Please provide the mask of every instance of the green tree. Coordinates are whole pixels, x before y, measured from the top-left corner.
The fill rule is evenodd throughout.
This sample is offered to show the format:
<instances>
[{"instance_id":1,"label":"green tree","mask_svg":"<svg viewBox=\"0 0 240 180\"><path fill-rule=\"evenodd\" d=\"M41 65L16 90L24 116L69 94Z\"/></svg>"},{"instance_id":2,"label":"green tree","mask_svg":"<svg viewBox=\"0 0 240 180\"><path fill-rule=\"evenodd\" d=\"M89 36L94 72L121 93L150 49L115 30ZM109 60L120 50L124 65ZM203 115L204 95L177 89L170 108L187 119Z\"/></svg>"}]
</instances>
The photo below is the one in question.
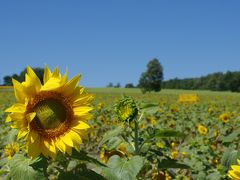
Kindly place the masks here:
<instances>
[{"instance_id":1,"label":"green tree","mask_svg":"<svg viewBox=\"0 0 240 180\"><path fill-rule=\"evenodd\" d=\"M4 79L4 85L8 86L12 85L12 77L10 76L4 76L3 81Z\"/></svg>"},{"instance_id":2,"label":"green tree","mask_svg":"<svg viewBox=\"0 0 240 180\"><path fill-rule=\"evenodd\" d=\"M111 87L109 88L113 87L113 83L111 81L107 86L107 87Z\"/></svg>"},{"instance_id":3,"label":"green tree","mask_svg":"<svg viewBox=\"0 0 240 180\"><path fill-rule=\"evenodd\" d=\"M134 87L133 83L127 83L125 86L125 88L134 88Z\"/></svg>"},{"instance_id":4,"label":"green tree","mask_svg":"<svg viewBox=\"0 0 240 180\"><path fill-rule=\"evenodd\" d=\"M148 92L149 92L153 91L158 92L161 90L161 86L163 78L163 68L159 61L156 58L152 60L147 64L147 71L142 73L140 78L139 81L139 86L141 89L143 93Z\"/></svg>"}]
</instances>

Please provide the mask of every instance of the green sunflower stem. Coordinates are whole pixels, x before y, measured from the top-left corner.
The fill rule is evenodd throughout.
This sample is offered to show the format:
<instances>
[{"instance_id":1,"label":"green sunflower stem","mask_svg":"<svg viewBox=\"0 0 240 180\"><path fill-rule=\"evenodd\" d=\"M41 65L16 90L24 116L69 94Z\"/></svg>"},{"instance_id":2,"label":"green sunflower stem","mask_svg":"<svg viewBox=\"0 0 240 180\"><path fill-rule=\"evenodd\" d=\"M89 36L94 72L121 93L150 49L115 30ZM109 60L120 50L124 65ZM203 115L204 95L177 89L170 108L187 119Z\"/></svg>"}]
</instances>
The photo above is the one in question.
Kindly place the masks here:
<instances>
[{"instance_id":1,"label":"green sunflower stem","mask_svg":"<svg viewBox=\"0 0 240 180\"><path fill-rule=\"evenodd\" d=\"M134 118L134 137L135 151L136 156L139 152L139 131L138 122L137 118Z\"/></svg>"}]
</instances>

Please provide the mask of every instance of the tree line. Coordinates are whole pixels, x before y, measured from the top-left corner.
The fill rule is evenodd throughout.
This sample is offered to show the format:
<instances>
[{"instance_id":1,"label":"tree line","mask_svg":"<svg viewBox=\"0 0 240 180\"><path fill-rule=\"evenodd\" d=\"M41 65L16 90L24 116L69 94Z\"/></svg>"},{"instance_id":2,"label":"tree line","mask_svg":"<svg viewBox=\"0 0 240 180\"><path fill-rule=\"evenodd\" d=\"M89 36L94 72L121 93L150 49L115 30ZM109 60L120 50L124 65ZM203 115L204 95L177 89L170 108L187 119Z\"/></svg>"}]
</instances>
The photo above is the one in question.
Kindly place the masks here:
<instances>
[{"instance_id":1,"label":"tree line","mask_svg":"<svg viewBox=\"0 0 240 180\"><path fill-rule=\"evenodd\" d=\"M168 89L177 89L196 90L204 90L221 91L225 91L240 92L240 71L235 71L233 72L229 71L225 72L227 73L220 72L209 74L208 75L197 78L189 78L179 79L177 78L165 81L163 81L162 86L163 88Z\"/></svg>"},{"instance_id":2,"label":"tree line","mask_svg":"<svg viewBox=\"0 0 240 180\"><path fill-rule=\"evenodd\" d=\"M197 78L188 78L180 79L176 78L165 81L163 81L163 68L161 64L158 59L154 58L148 62L146 71L142 73L139 79L139 85L135 86L131 83L126 84L125 88L132 88L137 87L141 89L143 93L154 91L159 92L162 88L167 89L175 89L198 90L204 90L221 91L225 91L240 92L240 71L233 71L235 72L227 71L226 73L220 72L210 74ZM26 68L19 75L17 74L9 75L4 77L4 85L12 85L12 77L22 83L25 79ZM44 68L33 68L33 69L42 82L43 80ZM109 83L106 87L113 87L117 88L121 87L120 82L113 86L113 83Z\"/></svg>"}]
</instances>

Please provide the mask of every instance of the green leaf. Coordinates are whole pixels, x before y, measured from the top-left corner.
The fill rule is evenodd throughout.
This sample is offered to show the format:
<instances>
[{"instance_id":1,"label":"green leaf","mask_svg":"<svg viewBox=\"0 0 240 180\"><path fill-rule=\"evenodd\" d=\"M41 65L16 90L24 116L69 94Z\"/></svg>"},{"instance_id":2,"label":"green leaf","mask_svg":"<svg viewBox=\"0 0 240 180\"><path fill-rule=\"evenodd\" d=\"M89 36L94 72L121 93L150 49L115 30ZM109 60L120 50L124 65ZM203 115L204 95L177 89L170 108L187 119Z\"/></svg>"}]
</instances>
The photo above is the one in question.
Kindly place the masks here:
<instances>
[{"instance_id":1,"label":"green leaf","mask_svg":"<svg viewBox=\"0 0 240 180\"><path fill-rule=\"evenodd\" d=\"M213 171L215 172L213 172L208 175L207 175L206 179L209 180L217 179L221 179L221 175L219 171L215 170Z\"/></svg>"},{"instance_id":2,"label":"green leaf","mask_svg":"<svg viewBox=\"0 0 240 180\"><path fill-rule=\"evenodd\" d=\"M101 146L113 137L115 137L122 133L124 130L125 129L121 126L118 126L118 127L110 131L109 131L104 135L102 140L100 141L99 146L100 147Z\"/></svg>"},{"instance_id":3,"label":"green leaf","mask_svg":"<svg viewBox=\"0 0 240 180\"><path fill-rule=\"evenodd\" d=\"M240 129L238 129L232 132L232 133L227 136L224 137L224 136L221 138L223 143L226 143L233 142L233 140L234 140L238 137L240 133Z\"/></svg>"},{"instance_id":4,"label":"green leaf","mask_svg":"<svg viewBox=\"0 0 240 180\"><path fill-rule=\"evenodd\" d=\"M79 152L75 150L73 150L71 157L75 159L82 160L80 161L85 161L98 165L106 167L107 166L96 159L92 157L88 156L86 152L82 151Z\"/></svg>"},{"instance_id":5,"label":"green leaf","mask_svg":"<svg viewBox=\"0 0 240 180\"><path fill-rule=\"evenodd\" d=\"M140 105L140 109L143 109L155 107L159 105L159 103L141 103Z\"/></svg>"},{"instance_id":6,"label":"green leaf","mask_svg":"<svg viewBox=\"0 0 240 180\"><path fill-rule=\"evenodd\" d=\"M161 159L163 160L158 160L158 168L161 169L176 168L184 169L188 169L191 168L187 165L179 163L175 160L171 159Z\"/></svg>"},{"instance_id":7,"label":"green leaf","mask_svg":"<svg viewBox=\"0 0 240 180\"><path fill-rule=\"evenodd\" d=\"M231 165L236 164L237 164L237 159L239 159L240 157L240 151L228 149L229 150L225 151L223 155L221 160L221 164L227 168L225 169L229 169Z\"/></svg>"},{"instance_id":8,"label":"green leaf","mask_svg":"<svg viewBox=\"0 0 240 180\"><path fill-rule=\"evenodd\" d=\"M83 180L81 179L86 178L90 180L106 180L103 176L99 174L92 170L88 169L84 171L83 171L80 173L79 174L80 178L79 179Z\"/></svg>"},{"instance_id":9,"label":"green leaf","mask_svg":"<svg viewBox=\"0 0 240 180\"><path fill-rule=\"evenodd\" d=\"M34 159L34 162L29 166L31 166L36 170L43 172L45 174L47 174L48 163L46 158L42 155Z\"/></svg>"},{"instance_id":10,"label":"green leaf","mask_svg":"<svg viewBox=\"0 0 240 180\"><path fill-rule=\"evenodd\" d=\"M44 179L44 180L46 179L43 168L44 169L47 165L48 164L43 165L46 166L44 167L39 166L42 165L47 162L42 162L44 161L40 158L30 159L21 154L15 154L11 160L9 161L10 171L10 177L17 180L23 180L21 179L28 180L37 179L39 180Z\"/></svg>"},{"instance_id":11,"label":"green leaf","mask_svg":"<svg viewBox=\"0 0 240 180\"><path fill-rule=\"evenodd\" d=\"M59 180L79 180L77 179L82 180L107 180L104 177L97 173L91 170L88 169L83 171L78 171L74 173L72 172L60 172L59 176L58 177Z\"/></svg>"},{"instance_id":12,"label":"green leaf","mask_svg":"<svg viewBox=\"0 0 240 180\"><path fill-rule=\"evenodd\" d=\"M106 144L106 145L109 151L110 150L115 149L121 144L122 140L118 137L114 137L110 138Z\"/></svg>"},{"instance_id":13,"label":"green leaf","mask_svg":"<svg viewBox=\"0 0 240 180\"><path fill-rule=\"evenodd\" d=\"M119 156L115 155L110 158L107 165L109 166L106 168L104 168L103 173L108 180L131 180L136 179L136 177L139 172L143 166L143 158L139 156L134 156L129 160L128 160L125 158L120 158Z\"/></svg>"},{"instance_id":14,"label":"green leaf","mask_svg":"<svg viewBox=\"0 0 240 180\"><path fill-rule=\"evenodd\" d=\"M72 160L68 163L67 170L68 171L72 171L75 167L76 169L76 167L78 164L78 160Z\"/></svg>"},{"instance_id":15,"label":"green leaf","mask_svg":"<svg viewBox=\"0 0 240 180\"><path fill-rule=\"evenodd\" d=\"M17 137L18 131L17 129L11 129L3 139L4 143L9 144L10 144L16 141Z\"/></svg>"},{"instance_id":16,"label":"green leaf","mask_svg":"<svg viewBox=\"0 0 240 180\"><path fill-rule=\"evenodd\" d=\"M183 133L178 131L172 130L164 130L156 129L154 135L154 137L162 138L177 137L183 137L184 135Z\"/></svg>"}]
</instances>

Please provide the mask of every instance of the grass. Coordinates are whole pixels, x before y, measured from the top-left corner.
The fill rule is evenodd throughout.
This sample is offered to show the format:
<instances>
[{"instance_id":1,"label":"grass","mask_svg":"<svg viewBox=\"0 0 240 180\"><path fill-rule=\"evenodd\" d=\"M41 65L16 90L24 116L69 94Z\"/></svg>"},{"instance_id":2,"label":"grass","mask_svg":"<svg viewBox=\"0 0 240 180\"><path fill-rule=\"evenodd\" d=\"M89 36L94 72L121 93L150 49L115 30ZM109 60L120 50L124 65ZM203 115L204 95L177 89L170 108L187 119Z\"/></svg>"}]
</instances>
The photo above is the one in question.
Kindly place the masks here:
<instances>
[{"instance_id":1,"label":"grass","mask_svg":"<svg viewBox=\"0 0 240 180\"><path fill-rule=\"evenodd\" d=\"M216 101L223 101L226 99L235 101L240 98L240 93L224 92L211 91L201 90L177 90L163 89L162 91L158 92L154 92L143 94L141 93L140 89L134 88L88 88L87 91L96 95L96 102L101 102L109 103L114 101L124 95L132 96L141 102L158 102L163 101L172 102L176 102L178 99L179 94L197 94L202 102Z\"/></svg>"},{"instance_id":2,"label":"grass","mask_svg":"<svg viewBox=\"0 0 240 180\"><path fill-rule=\"evenodd\" d=\"M103 102L107 104L111 104L112 103L123 96L124 95L130 96L134 98L140 102L157 102L166 101L170 103L175 103L178 99L179 94L197 94L199 97L201 102L218 101L223 101L227 99L231 101L235 101L240 99L240 93L224 92L211 91L201 90L177 90L163 89L162 91L158 92L154 92L143 94L141 93L140 89L136 88L87 88L87 92L94 94L95 94L95 103ZM6 104L11 104L16 101L15 100L13 91L11 88L7 89L6 88L2 89L0 87L0 103L1 105ZM0 106L0 110L2 110L1 107L3 106Z\"/></svg>"}]
</instances>

